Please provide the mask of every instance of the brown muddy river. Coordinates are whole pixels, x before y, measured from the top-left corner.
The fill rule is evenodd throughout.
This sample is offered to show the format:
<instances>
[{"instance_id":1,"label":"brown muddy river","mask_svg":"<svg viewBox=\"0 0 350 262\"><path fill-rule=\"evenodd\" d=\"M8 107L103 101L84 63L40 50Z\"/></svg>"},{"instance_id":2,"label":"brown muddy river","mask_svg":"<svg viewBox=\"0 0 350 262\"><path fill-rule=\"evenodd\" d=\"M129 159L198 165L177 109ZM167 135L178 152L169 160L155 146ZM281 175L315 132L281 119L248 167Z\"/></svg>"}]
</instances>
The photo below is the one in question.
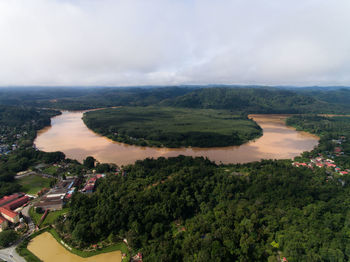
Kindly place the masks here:
<instances>
[{"instance_id":1,"label":"brown muddy river","mask_svg":"<svg viewBox=\"0 0 350 262\"><path fill-rule=\"evenodd\" d=\"M67 112L66 110L61 116L52 117L51 126L39 131L35 144L41 150L48 152L57 151L61 151L65 153L67 157L81 161L88 156L92 156L96 159L101 162L115 163L119 165L125 165L150 157L157 158L162 156L167 157L182 155L191 156L201 156L206 157L218 163L243 163L261 160L262 159L281 159L292 158L298 155L304 151L308 151L314 148L318 143L318 137L304 132L299 132L293 128L285 126L286 115L250 115L263 129L263 136L255 140L240 146L236 146L213 148L180 148L176 149L162 148L155 148L135 146L112 141L95 133L86 127L82 120L83 111Z\"/></svg>"}]
</instances>

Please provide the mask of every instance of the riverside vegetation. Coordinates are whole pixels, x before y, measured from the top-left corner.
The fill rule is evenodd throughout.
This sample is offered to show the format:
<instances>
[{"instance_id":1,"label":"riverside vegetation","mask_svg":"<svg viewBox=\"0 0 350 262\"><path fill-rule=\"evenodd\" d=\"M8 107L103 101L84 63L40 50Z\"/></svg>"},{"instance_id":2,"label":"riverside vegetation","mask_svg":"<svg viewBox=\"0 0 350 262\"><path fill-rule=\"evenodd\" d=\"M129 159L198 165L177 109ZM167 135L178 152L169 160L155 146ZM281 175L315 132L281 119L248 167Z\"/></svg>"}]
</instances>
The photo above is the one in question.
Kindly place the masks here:
<instances>
[{"instance_id":1,"label":"riverside vegetation","mask_svg":"<svg viewBox=\"0 0 350 262\"><path fill-rule=\"evenodd\" d=\"M116 141L144 146L173 147L185 147L189 146L202 147L209 147L239 145L262 135L262 129L255 122L244 115L236 115L227 111L213 110L188 109L164 107L122 107L88 112L84 114L83 120L88 127L97 133L108 137Z\"/></svg>"},{"instance_id":2,"label":"riverside vegetation","mask_svg":"<svg viewBox=\"0 0 350 262\"><path fill-rule=\"evenodd\" d=\"M267 160L241 165L217 165L203 158L179 157L175 158L147 159L125 167L125 176L109 176L99 184L97 192L91 196L79 194L74 195L71 205L71 211L65 223L57 221L57 227L65 234L71 234L71 242L83 247L109 237L126 237L132 250L143 252L145 261L275 261L284 256L290 261L346 261L350 258L349 241L350 220L349 213L350 204L347 197L350 192L350 176L333 175L332 180L326 168L293 168L290 160ZM314 151L304 153L302 157L307 158L320 154L326 154L335 147L333 140L341 136L350 137L350 119L344 117L294 116L287 122L302 129L317 133L321 136L320 145ZM342 144L344 155L340 155L335 158L336 163L349 167L350 150L348 140Z\"/></svg>"},{"instance_id":3,"label":"riverside vegetation","mask_svg":"<svg viewBox=\"0 0 350 262\"><path fill-rule=\"evenodd\" d=\"M122 175L110 175L97 183L97 191L90 195L76 193L72 196L67 217L59 216L54 223L56 228L69 244L83 248L107 239L112 241L126 238L133 253L140 251L144 254L144 261L276 261L282 256L287 257L288 261L348 261L350 257L350 219L349 208L350 178L346 175L330 179L326 168L293 168L290 160L267 160L241 165L218 165L206 159L180 156L176 158L138 161L133 165L126 166ZM29 138L17 141L20 146L7 155L1 157L1 173L0 192L2 196L22 189L13 179L15 173L39 162L49 163L64 159L63 153L46 153L34 150L28 142L33 141ZM321 136L320 145L314 151L301 155L305 158L319 154L325 154L334 147L332 139L336 139L340 136L350 137L350 122L345 118L329 118L314 116L295 116L287 123L301 129L316 133ZM347 100L336 95L332 96L326 91L310 100L310 106L302 101L310 99L313 91L286 91L269 106L268 112L288 112L281 101L288 98L288 92L292 92L291 97L296 93L301 100L291 111L325 113L346 111ZM60 103L68 108L79 105L74 97L64 97L58 102L28 97L25 103L29 105L34 102L38 105ZM344 167L349 167L349 141L342 143L344 155L337 156L334 160ZM92 93L80 99L93 108L109 98L95 97ZM217 108L223 104L224 95L214 105L203 103L204 97L200 98L199 106L192 103L192 107L200 107ZM164 97L155 99L162 105L185 106L182 98L175 104ZM29 123L38 118L50 119L40 113L33 118L19 120L17 127L23 121ZM235 104L227 100L228 106L225 110L234 110ZM241 109L247 114L253 107L246 106ZM136 100L131 100L125 104L134 105ZM186 96L187 94L175 94L174 97ZM110 105L119 105L114 101L110 101ZM257 98L251 95L251 102ZM22 107L23 112L30 109ZM349 92L343 89L342 94ZM29 127L33 131L37 127ZM321 110L318 105L324 105ZM188 93L197 91L192 89ZM260 106L262 100L256 104ZM272 92L275 98L277 93ZM5 103L7 97L3 96Z\"/></svg>"}]
</instances>

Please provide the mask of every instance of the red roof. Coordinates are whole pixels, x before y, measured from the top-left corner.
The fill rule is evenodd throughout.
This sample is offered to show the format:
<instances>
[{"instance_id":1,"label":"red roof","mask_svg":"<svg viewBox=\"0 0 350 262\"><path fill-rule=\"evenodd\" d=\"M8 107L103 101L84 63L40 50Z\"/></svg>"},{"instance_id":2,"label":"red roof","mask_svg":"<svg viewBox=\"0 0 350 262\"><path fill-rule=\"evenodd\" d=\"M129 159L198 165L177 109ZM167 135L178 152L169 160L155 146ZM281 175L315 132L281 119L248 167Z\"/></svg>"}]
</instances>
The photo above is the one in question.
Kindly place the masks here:
<instances>
[{"instance_id":1,"label":"red roof","mask_svg":"<svg viewBox=\"0 0 350 262\"><path fill-rule=\"evenodd\" d=\"M83 190L88 191L89 190L93 190L94 189L94 185L89 185L85 186Z\"/></svg>"},{"instance_id":2,"label":"red roof","mask_svg":"<svg viewBox=\"0 0 350 262\"><path fill-rule=\"evenodd\" d=\"M71 198L72 194L67 194L66 197L67 199Z\"/></svg>"},{"instance_id":3,"label":"red roof","mask_svg":"<svg viewBox=\"0 0 350 262\"><path fill-rule=\"evenodd\" d=\"M12 218L14 218L18 215L17 213L2 207L0 207L0 213L4 214Z\"/></svg>"},{"instance_id":4,"label":"red roof","mask_svg":"<svg viewBox=\"0 0 350 262\"><path fill-rule=\"evenodd\" d=\"M4 208L10 209L12 210L17 208L21 206L29 201L29 197L28 196L24 196L22 197L17 199L5 205Z\"/></svg>"},{"instance_id":5,"label":"red roof","mask_svg":"<svg viewBox=\"0 0 350 262\"><path fill-rule=\"evenodd\" d=\"M339 147L337 147L333 150L336 152L341 152L341 148Z\"/></svg>"},{"instance_id":6,"label":"red roof","mask_svg":"<svg viewBox=\"0 0 350 262\"><path fill-rule=\"evenodd\" d=\"M17 193L15 193L15 194L7 196L5 196L1 199L0 200L0 206L2 206L22 196L21 194Z\"/></svg>"}]
</instances>

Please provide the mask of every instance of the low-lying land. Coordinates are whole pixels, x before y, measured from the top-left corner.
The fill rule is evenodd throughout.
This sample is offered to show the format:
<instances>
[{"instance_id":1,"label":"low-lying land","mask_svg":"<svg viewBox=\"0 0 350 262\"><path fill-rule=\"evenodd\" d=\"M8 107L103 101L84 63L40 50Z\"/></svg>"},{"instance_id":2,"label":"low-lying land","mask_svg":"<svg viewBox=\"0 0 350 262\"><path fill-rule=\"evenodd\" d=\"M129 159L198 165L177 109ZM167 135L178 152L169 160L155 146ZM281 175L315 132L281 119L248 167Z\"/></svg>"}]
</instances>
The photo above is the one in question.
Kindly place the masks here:
<instances>
[{"instance_id":1,"label":"low-lying land","mask_svg":"<svg viewBox=\"0 0 350 262\"><path fill-rule=\"evenodd\" d=\"M217 110L187 109L164 107L122 107L88 112L84 114L83 120L88 127L97 133L108 137L116 141L144 146L173 147L186 147L190 146L199 147L209 147L239 145L262 135L262 130L254 121L249 119L244 115L239 115L225 111Z\"/></svg>"}]
</instances>

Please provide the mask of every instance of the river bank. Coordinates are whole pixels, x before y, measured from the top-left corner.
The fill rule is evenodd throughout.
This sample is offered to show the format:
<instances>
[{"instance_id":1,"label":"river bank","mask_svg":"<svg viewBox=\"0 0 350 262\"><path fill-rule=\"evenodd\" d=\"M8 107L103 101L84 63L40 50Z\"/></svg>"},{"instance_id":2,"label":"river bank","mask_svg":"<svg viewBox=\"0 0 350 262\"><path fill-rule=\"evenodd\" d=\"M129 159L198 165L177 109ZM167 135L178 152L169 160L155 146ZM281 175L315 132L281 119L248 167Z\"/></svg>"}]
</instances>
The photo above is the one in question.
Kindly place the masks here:
<instances>
[{"instance_id":1,"label":"river bank","mask_svg":"<svg viewBox=\"0 0 350 262\"><path fill-rule=\"evenodd\" d=\"M63 111L61 116L52 117L51 126L39 131L35 143L38 149L49 152L56 151L61 151L65 153L67 157L81 161L88 156L92 156L101 162L115 163L119 165L131 164L138 160L147 158L170 157L181 155L197 157L195 156L201 156L206 157L213 161L226 164L233 163L244 163L266 159L283 159L292 158L305 151L312 150L318 143L318 137L309 133L298 131L291 127L285 126L285 120L289 115L249 115L263 128L263 136L240 146L221 147L209 148L177 148L173 149L165 148L154 148L129 145L113 141L95 133L86 127L82 120L84 111L73 111L75 112Z\"/></svg>"}]
</instances>

